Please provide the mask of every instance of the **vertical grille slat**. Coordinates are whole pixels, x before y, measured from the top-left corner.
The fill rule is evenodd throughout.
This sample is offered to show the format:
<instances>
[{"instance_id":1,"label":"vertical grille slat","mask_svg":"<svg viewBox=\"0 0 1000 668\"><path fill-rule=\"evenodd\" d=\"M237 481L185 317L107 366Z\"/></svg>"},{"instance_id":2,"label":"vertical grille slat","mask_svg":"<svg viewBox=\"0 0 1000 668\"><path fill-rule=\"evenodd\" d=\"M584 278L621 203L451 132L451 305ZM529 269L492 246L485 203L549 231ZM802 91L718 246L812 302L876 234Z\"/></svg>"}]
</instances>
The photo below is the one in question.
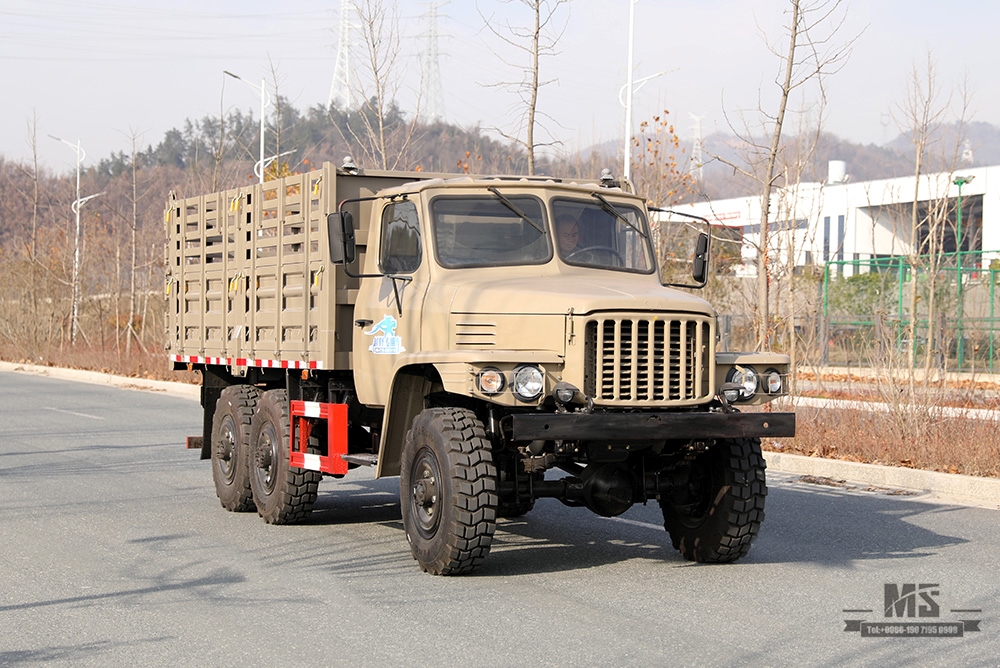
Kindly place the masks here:
<instances>
[{"instance_id":1,"label":"vertical grille slat","mask_svg":"<svg viewBox=\"0 0 1000 668\"><path fill-rule=\"evenodd\" d=\"M709 365L714 355L711 320L705 317L672 317L656 316L641 318L627 316L609 317L589 321L586 328L586 352L585 393L606 404L648 406L670 404L689 404L706 400L711 396Z\"/></svg>"}]
</instances>

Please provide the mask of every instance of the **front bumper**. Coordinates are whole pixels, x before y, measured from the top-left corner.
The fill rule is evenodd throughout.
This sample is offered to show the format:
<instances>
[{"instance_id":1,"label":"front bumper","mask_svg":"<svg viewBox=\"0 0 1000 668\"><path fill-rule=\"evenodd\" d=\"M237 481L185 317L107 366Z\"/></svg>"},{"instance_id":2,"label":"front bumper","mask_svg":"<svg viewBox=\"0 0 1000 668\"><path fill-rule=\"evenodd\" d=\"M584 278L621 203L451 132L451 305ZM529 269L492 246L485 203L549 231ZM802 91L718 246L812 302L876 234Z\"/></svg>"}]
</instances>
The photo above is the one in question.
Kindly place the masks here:
<instances>
[{"instance_id":1,"label":"front bumper","mask_svg":"<svg viewBox=\"0 0 1000 668\"><path fill-rule=\"evenodd\" d=\"M620 413L516 414L511 416L513 441L556 440L612 441L689 440L759 437L792 437L795 432L795 414L782 412L754 413L691 413Z\"/></svg>"}]
</instances>

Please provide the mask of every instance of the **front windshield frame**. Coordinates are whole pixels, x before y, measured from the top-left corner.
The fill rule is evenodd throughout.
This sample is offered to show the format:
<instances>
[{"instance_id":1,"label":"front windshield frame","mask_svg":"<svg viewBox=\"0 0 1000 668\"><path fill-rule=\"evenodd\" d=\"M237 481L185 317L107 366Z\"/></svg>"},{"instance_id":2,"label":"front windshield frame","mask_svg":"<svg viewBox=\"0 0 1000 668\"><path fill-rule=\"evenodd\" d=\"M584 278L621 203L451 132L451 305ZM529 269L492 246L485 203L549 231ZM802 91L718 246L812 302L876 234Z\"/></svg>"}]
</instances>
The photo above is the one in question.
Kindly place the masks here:
<instances>
[{"instance_id":1,"label":"front windshield frame","mask_svg":"<svg viewBox=\"0 0 1000 668\"><path fill-rule=\"evenodd\" d=\"M437 264L446 269L509 266L529 266L546 264L553 258L553 249L547 209L543 200L532 194L503 193L529 220L512 210L494 194L438 195L429 201L431 244Z\"/></svg>"},{"instance_id":2,"label":"front windshield frame","mask_svg":"<svg viewBox=\"0 0 1000 668\"><path fill-rule=\"evenodd\" d=\"M649 239L649 229L644 208L627 201L609 200L616 211L626 217L628 224L622 221L595 199L559 197L550 202L554 224L553 233L560 260L569 265L632 273L651 274L656 272L656 257ZM570 248L570 237L563 233L571 221L576 224L576 244Z\"/></svg>"}]
</instances>

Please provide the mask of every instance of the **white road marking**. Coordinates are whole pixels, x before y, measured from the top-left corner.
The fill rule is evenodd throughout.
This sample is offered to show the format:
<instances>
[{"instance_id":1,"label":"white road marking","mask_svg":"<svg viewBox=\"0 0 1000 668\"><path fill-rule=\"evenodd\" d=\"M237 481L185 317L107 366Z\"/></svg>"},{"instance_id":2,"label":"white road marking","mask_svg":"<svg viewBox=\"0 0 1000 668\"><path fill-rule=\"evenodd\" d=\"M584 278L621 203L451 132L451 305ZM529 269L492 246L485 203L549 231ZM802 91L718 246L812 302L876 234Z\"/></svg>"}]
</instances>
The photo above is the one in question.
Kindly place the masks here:
<instances>
[{"instance_id":1,"label":"white road marking","mask_svg":"<svg viewBox=\"0 0 1000 668\"><path fill-rule=\"evenodd\" d=\"M664 526L635 520L618 517L611 517L602 519L628 524L634 526L660 531L664 531Z\"/></svg>"},{"instance_id":2,"label":"white road marking","mask_svg":"<svg viewBox=\"0 0 1000 668\"><path fill-rule=\"evenodd\" d=\"M104 420L105 418L98 416L82 413L51 407L42 407L46 410L82 417L98 420Z\"/></svg>"}]
</instances>

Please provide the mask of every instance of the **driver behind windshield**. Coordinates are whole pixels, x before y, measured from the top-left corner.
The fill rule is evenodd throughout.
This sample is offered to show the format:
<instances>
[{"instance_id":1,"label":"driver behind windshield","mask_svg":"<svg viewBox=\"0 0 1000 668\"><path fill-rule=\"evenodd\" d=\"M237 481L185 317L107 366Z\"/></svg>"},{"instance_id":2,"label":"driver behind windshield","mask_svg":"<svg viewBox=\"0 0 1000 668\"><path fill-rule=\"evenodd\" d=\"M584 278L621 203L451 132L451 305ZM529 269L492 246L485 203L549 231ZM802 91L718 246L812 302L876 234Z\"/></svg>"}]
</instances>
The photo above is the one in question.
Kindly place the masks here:
<instances>
[{"instance_id":1,"label":"driver behind windshield","mask_svg":"<svg viewBox=\"0 0 1000 668\"><path fill-rule=\"evenodd\" d=\"M577 221L572 215L564 213L557 216L556 223L560 250L564 256L577 248L579 240L579 227Z\"/></svg>"}]
</instances>

